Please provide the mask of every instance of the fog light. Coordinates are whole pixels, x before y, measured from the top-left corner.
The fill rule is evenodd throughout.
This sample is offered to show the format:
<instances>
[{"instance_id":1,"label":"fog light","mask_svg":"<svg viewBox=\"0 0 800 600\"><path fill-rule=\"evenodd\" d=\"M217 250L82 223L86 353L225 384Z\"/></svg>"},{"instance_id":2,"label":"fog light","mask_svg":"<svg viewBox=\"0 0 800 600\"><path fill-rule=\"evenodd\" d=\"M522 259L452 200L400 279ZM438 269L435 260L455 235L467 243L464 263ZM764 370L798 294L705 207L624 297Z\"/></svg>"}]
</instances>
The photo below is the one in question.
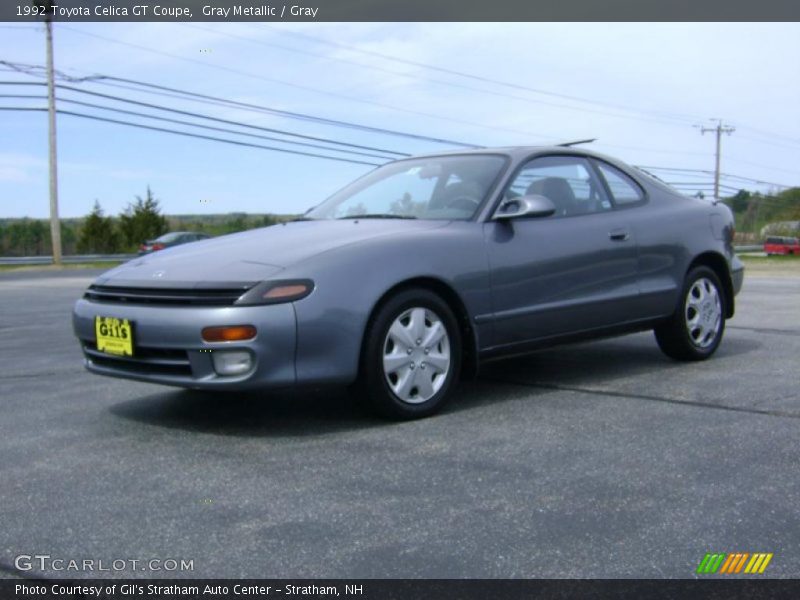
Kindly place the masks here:
<instances>
[{"instance_id":1,"label":"fog light","mask_svg":"<svg viewBox=\"0 0 800 600\"><path fill-rule=\"evenodd\" d=\"M225 376L239 375L245 373L251 369L253 365L253 361L251 353L247 351L233 350L212 350L212 356L214 369L217 374Z\"/></svg>"}]
</instances>

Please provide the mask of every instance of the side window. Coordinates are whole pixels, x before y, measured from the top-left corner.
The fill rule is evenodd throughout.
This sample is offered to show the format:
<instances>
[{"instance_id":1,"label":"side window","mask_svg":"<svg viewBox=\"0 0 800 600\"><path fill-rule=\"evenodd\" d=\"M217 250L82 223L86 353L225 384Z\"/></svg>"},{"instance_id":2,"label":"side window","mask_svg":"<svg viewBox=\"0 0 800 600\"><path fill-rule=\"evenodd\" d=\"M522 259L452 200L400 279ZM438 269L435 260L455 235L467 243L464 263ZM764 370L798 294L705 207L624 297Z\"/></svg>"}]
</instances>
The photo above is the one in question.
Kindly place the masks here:
<instances>
[{"instance_id":1,"label":"side window","mask_svg":"<svg viewBox=\"0 0 800 600\"><path fill-rule=\"evenodd\" d=\"M623 206L638 203L644 200L644 194L636 183L629 177L617 168L602 162L596 162L598 167L608 185L611 194L616 205Z\"/></svg>"},{"instance_id":2,"label":"side window","mask_svg":"<svg viewBox=\"0 0 800 600\"><path fill-rule=\"evenodd\" d=\"M570 216L608 211L613 208L602 187L584 158L569 156L548 156L534 159L524 166L506 191L506 199L524 195L542 195L551 200L556 206L556 216Z\"/></svg>"}]
</instances>

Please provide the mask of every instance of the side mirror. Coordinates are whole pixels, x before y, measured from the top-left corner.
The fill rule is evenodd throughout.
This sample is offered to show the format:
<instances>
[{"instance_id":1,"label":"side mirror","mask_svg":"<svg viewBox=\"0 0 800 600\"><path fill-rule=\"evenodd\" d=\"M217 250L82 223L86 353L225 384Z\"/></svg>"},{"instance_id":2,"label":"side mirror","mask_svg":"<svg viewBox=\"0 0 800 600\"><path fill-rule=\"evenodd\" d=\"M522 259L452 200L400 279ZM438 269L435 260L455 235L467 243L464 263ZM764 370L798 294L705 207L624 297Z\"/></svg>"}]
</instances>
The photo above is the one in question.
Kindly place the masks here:
<instances>
[{"instance_id":1,"label":"side mirror","mask_svg":"<svg viewBox=\"0 0 800 600\"><path fill-rule=\"evenodd\" d=\"M556 211L556 207L551 200L544 196L538 195L526 195L503 201L496 211L493 218L496 220L507 220L526 217L531 218L545 217L553 215Z\"/></svg>"}]
</instances>

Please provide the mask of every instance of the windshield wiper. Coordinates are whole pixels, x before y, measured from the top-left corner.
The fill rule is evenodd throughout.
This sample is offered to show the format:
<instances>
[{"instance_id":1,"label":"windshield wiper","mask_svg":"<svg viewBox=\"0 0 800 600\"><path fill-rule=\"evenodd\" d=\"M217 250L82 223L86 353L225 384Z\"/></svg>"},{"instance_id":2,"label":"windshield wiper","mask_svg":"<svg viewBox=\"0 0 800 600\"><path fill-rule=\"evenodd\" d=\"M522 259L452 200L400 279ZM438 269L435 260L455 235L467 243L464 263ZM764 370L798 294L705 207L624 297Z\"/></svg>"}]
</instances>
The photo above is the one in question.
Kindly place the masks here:
<instances>
[{"instance_id":1,"label":"windshield wiper","mask_svg":"<svg viewBox=\"0 0 800 600\"><path fill-rule=\"evenodd\" d=\"M403 215L387 213L366 213L364 214L349 215L342 217L340 217L336 220L351 219L417 219L417 217L410 215Z\"/></svg>"}]
</instances>

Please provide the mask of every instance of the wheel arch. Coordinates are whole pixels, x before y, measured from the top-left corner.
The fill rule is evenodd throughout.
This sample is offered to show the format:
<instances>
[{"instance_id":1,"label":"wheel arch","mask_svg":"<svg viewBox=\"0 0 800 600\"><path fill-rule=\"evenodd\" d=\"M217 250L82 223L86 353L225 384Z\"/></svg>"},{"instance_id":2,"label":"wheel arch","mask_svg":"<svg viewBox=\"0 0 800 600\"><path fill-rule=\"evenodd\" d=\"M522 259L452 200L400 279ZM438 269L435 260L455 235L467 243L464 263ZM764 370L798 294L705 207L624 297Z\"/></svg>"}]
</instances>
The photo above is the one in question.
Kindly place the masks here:
<instances>
[{"instance_id":1,"label":"wheel arch","mask_svg":"<svg viewBox=\"0 0 800 600\"><path fill-rule=\"evenodd\" d=\"M363 362L368 328L378 310L395 294L404 290L414 288L422 288L439 295L452 311L459 325L462 341L462 357L461 378L472 378L477 375L478 367L478 345L476 333L465 305L457 291L447 283L434 277L421 276L407 279L397 283L385 291L375 303L370 311L362 339L359 361L360 366Z\"/></svg>"},{"instance_id":2,"label":"wheel arch","mask_svg":"<svg viewBox=\"0 0 800 600\"><path fill-rule=\"evenodd\" d=\"M726 318L729 319L734 316L735 308L735 297L732 280L728 263L724 256L716 252L710 251L701 254L695 257L687 268L686 275L694 268L698 266L705 266L713 270L720 280L724 289Z\"/></svg>"}]
</instances>

